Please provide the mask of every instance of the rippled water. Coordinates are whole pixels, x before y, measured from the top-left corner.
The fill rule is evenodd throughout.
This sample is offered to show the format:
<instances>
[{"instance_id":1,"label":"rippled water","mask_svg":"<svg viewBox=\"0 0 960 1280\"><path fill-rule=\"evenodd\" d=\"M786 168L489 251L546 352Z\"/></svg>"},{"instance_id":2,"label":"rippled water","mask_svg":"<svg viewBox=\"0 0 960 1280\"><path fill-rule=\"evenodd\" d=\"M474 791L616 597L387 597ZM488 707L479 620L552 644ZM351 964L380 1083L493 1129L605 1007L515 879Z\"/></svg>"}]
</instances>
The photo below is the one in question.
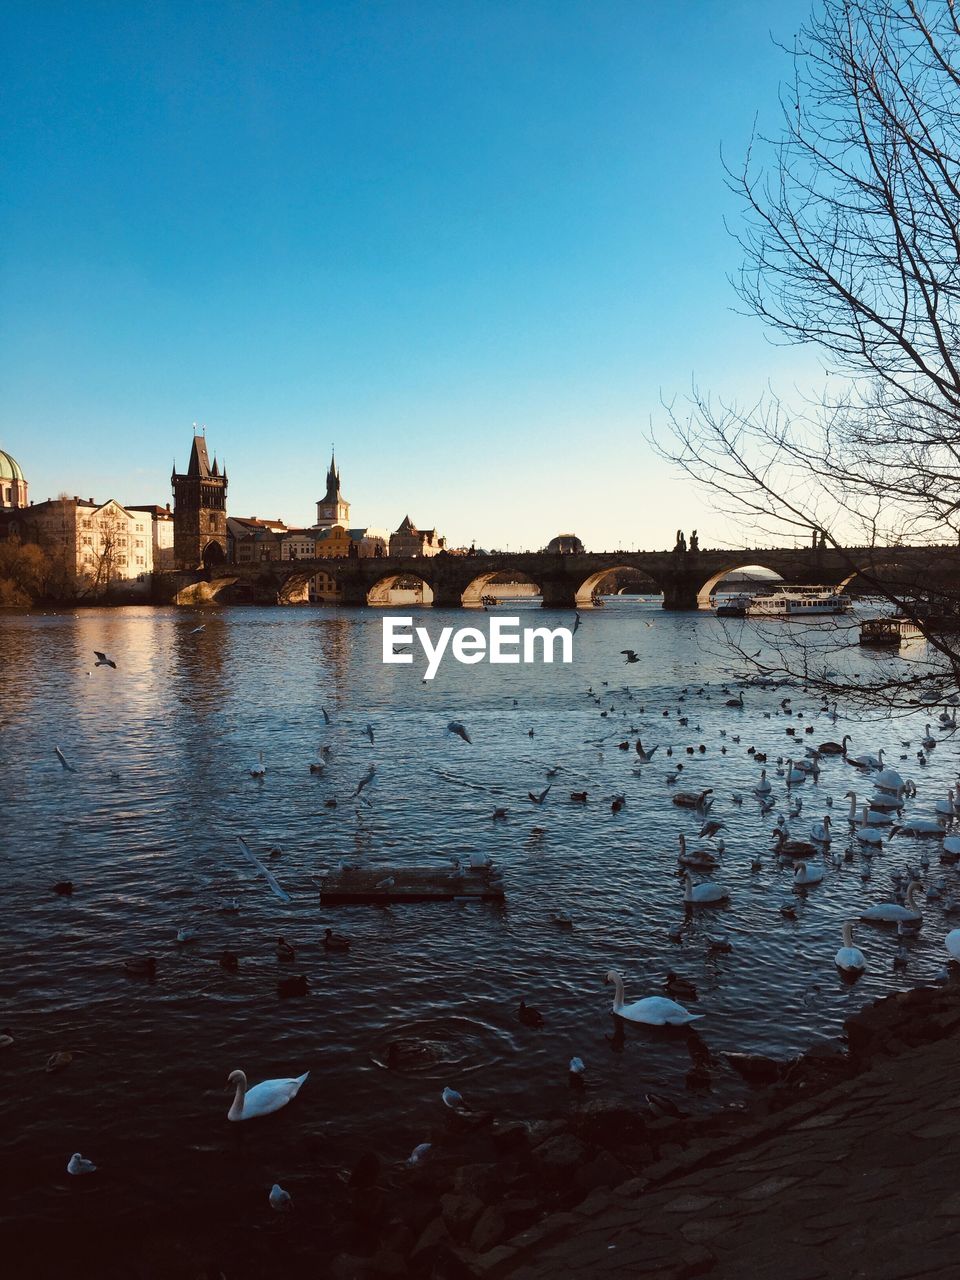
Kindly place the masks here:
<instances>
[{"instance_id":1,"label":"rippled water","mask_svg":"<svg viewBox=\"0 0 960 1280\"><path fill-rule=\"evenodd\" d=\"M617 602L584 615L572 666L443 665L434 683L421 682L421 666L382 666L380 612L240 609L198 612L145 609L0 615L0 1021L16 1042L0 1052L4 1229L135 1219L147 1205L271 1229L265 1193L277 1179L306 1207L324 1195L324 1180L368 1146L401 1160L437 1121L441 1086L453 1084L475 1105L526 1116L571 1106L565 1063L574 1052L586 1061L591 1088L639 1100L648 1087L681 1096L691 1058L684 1038L630 1028L622 1044L613 1037L606 969L622 969L629 999L659 991L668 968L696 982L701 1035L711 1049L787 1054L836 1037L843 1018L877 994L930 979L943 963L941 905L930 903L906 973L892 971L895 937L864 925L857 932L871 969L854 988L839 982L832 963L842 919L890 896L890 871L919 858L920 842L898 837L875 861L872 882L861 884L859 855L799 899L796 922L779 915L793 884L769 853L776 813L788 804L774 761L795 745L853 734L852 753L886 747L894 764L921 785L911 811L929 815L958 772L956 743L946 738L921 770L913 756L927 715L884 723L832 722L801 689L748 689L743 713L726 709L720 684L737 676L712 617ZM316 887L321 870L343 859L384 866L437 862L473 852L491 853L506 880L507 904L320 908ZM731 890L730 907L694 916L677 944L667 935L684 916L676 870L677 832L695 840L700 820L670 804L667 767L684 763L680 786L715 788L727 849L717 877ZM226 1076L239 1065L253 1080L311 1070L297 1103L264 1124L228 1126ZM805 803L790 831L804 838L833 794L837 834L845 844L844 791L866 781L841 760L826 760L820 781L795 788ZM279 902L240 854L238 834L260 853L277 844L284 852L271 866L293 899ZM748 794L759 774L747 747L768 751L779 805L765 818ZM688 1100L695 1109L742 1097L741 1080L717 1061L711 1095ZM276 978L289 971L309 975L307 998L278 1000ZM123 959L148 952L158 958L156 982L128 977ZM360 819L349 794L372 761L378 775ZM66 1160L77 1149L101 1166L97 1178L67 1178ZM649 767L616 744L638 735L661 748ZM419 619L431 628L477 622L479 616L424 610ZM352 937L348 954L325 953L320 942L326 925ZM545 1027L529 1030L515 1016L520 996L543 1010ZM542 810L527 801L553 764L563 767ZM279 933L298 947L292 970L273 955ZM732 953L708 954L706 934L729 932ZM569 622L569 616L518 607L526 622ZM334 749L326 775L307 768L322 743ZM938 865L935 848L929 880L943 875L958 893L960 875ZM53 1051L74 1053L63 1072L43 1071ZM452 718L467 724L472 746L444 732ZM94 647L115 657L119 669L92 668ZM224 947L241 957L237 975L216 962ZM400 1040L399 1070L384 1068L390 1042ZM247 772L262 750L268 772L259 782ZM574 915L572 931L551 922L558 908ZM73 880L73 897L54 896L52 883ZM175 944L179 927L197 930L192 944ZM828 643L832 631L810 628L811 643ZM779 710L786 691L803 720ZM623 648L639 649L642 662L626 666ZM235 897L241 913L222 914L219 903ZM570 791L588 790L585 807L569 802ZM509 808L506 822L490 821L495 805ZM621 791L627 805L614 814L609 799ZM61 770L56 745L78 771Z\"/></svg>"}]
</instances>

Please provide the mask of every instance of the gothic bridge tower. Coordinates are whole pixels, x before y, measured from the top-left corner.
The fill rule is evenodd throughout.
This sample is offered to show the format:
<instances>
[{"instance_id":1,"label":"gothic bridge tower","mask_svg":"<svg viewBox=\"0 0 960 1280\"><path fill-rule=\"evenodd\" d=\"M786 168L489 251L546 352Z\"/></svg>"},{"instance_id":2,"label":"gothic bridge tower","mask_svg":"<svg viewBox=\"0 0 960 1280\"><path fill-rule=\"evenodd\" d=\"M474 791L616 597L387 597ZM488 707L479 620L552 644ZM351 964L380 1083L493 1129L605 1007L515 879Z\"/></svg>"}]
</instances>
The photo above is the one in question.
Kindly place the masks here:
<instances>
[{"instance_id":1,"label":"gothic bridge tower","mask_svg":"<svg viewBox=\"0 0 960 1280\"><path fill-rule=\"evenodd\" d=\"M225 563L228 552L226 517L226 494L228 481L225 467L222 474L215 457L211 468L204 435L195 435L186 474L177 473L175 466L171 477L174 497L174 557L178 567L190 570Z\"/></svg>"}]
</instances>

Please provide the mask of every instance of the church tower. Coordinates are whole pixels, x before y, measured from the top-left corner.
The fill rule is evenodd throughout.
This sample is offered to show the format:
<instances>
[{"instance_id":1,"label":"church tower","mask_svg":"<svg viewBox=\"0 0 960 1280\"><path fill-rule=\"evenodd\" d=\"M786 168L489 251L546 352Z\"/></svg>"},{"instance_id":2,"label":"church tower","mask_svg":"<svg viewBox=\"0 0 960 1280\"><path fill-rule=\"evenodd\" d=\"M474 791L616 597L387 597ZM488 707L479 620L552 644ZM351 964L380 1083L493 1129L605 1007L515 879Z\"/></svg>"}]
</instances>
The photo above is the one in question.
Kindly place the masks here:
<instances>
[{"instance_id":1,"label":"church tower","mask_svg":"<svg viewBox=\"0 0 960 1280\"><path fill-rule=\"evenodd\" d=\"M343 497L340 486L340 477L335 460L335 456L332 452L330 467L327 474L327 486L324 498L317 502L317 516L315 528L328 528L334 525L348 526L350 505Z\"/></svg>"},{"instance_id":2,"label":"church tower","mask_svg":"<svg viewBox=\"0 0 960 1280\"><path fill-rule=\"evenodd\" d=\"M226 469L221 473L216 457L210 466L205 436L195 434L186 474L177 473L175 466L171 477L174 497L174 558L178 567L185 569L198 569L225 562L227 558L226 493L228 483Z\"/></svg>"}]
</instances>

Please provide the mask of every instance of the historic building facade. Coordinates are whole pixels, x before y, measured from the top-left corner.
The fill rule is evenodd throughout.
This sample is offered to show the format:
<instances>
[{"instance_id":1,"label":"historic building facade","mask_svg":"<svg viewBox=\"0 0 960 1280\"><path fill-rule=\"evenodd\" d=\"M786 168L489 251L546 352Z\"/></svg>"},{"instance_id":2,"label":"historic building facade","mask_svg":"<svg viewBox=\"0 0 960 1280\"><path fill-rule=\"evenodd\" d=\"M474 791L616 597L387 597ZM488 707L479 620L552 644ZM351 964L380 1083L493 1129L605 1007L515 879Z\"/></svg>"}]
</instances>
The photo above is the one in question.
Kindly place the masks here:
<instances>
[{"instance_id":1,"label":"historic building facade","mask_svg":"<svg viewBox=\"0 0 960 1280\"><path fill-rule=\"evenodd\" d=\"M130 506L126 509L132 513L142 513L149 516L151 524L153 565L154 570L166 570L175 568L174 549L174 516L169 503L165 507L157 505L144 505Z\"/></svg>"},{"instance_id":2,"label":"historic building facade","mask_svg":"<svg viewBox=\"0 0 960 1280\"><path fill-rule=\"evenodd\" d=\"M396 557L426 557L435 556L446 549L446 539L438 535L436 528L425 531L417 529L412 523L409 516L405 516L397 530L389 538L389 555Z\"/></svg>"},{"instance_id":3,"label":"historic building facade","mask_svg":"<svg viewBox=\"0 0 960 1280\"><path fill-rule=\"evenodd\" d=\"M178 568L195 569L222 563L228 559L226 500L228 482L226 468L221 472L216 459L210 465L205 437L195 434L186 473L177 473L175 465L171 478L174 497L174 559Z\"/></svg>"},{"instance_id":4,"label":"historic building facade","mask_svg":"<svg viewBox=\"0 0 960 1280\"><path fill-rule=\"evenodd\" d=\"M34 541L51 554L63 557L65 564L75 575L81 588L94 592L118 581L138 581L148 586L153 567L153 541L152 522L149 513L127 509L115 500L100 504L91 499L64 497L31 506L23 512L21 536L27 541Z\"/></svg>"},{"instance_id":5,"label":"historic building facade","mask_svg":"<svg viewBox=\"0 0 960 1280\"><path fill-rule=\"evenodd\" d=\"M27 483L21 468L14 458L9 454L0 449L0 510L6 510L27 507Z\"/></svg>"}]
</instances>

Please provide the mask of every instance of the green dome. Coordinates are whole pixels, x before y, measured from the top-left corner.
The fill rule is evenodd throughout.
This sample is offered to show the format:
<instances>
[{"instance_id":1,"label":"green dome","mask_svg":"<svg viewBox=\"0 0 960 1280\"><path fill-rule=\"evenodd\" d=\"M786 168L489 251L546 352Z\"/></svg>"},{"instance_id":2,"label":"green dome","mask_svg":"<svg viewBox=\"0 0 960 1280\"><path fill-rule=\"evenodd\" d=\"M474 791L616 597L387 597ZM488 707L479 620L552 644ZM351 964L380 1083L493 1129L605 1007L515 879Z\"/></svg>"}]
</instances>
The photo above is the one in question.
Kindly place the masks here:
<instances>
[{"instance_id":1,"label":"green dome","mask_svg":"<svg viewBox=\"0 0 960 1280\"><path fill-rule=\"evenodd\" d=\"M0 481L5 480L18 481L25 484L25 477L19 465L13 457L1 450L0 451Z\"/></svg>"}]
</instances>

